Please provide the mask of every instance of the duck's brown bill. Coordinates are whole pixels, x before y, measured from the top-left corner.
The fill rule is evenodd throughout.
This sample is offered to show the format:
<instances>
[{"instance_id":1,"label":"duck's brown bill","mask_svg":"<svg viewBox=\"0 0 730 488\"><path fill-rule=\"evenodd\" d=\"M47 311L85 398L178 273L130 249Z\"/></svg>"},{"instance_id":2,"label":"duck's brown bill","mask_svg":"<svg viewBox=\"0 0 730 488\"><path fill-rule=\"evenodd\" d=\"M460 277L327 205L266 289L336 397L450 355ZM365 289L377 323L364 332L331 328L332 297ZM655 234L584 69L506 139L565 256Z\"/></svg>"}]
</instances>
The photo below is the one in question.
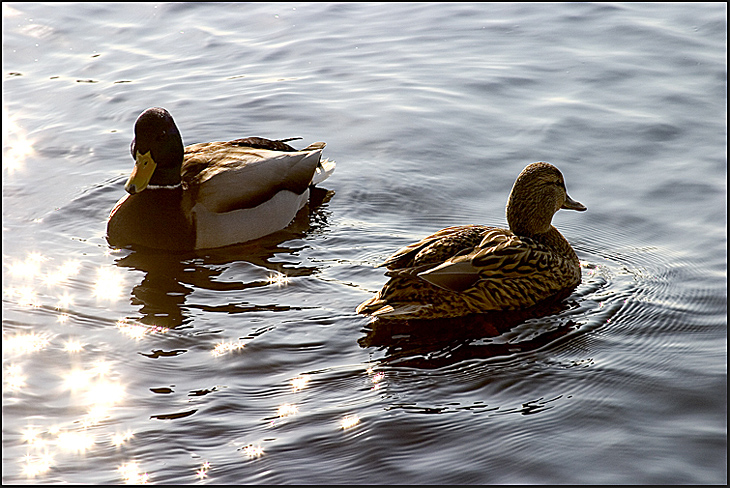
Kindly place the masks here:
<instances>
[{"instance_id":1,"label":"duck's brown bill","mask_svg":"<svg viewBox=\"0 0 730 488\"><path fill-rule=\"evenodd\" d=\"M585 211L586 207L582 204L581 203L574 200L566 193L566 199L564 203L561 208L564 209L569 209L579 211Z\"/></svg>"}]
</instances>

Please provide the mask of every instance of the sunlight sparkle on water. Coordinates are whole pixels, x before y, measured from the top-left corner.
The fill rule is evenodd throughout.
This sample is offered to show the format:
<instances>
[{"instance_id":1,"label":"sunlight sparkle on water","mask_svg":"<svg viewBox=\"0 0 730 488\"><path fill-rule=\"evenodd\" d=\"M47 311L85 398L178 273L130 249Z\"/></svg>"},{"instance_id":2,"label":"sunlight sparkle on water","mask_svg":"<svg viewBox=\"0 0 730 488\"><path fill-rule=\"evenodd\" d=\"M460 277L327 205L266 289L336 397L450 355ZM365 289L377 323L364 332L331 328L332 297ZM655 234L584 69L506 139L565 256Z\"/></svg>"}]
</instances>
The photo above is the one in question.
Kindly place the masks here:
<instances>
[{"instance_id":1,"label":"sunlight sparkle on water","mask_svg":"<svg viewBox=\"0 0 730 488\"><path fill-rule=\"evenodd\" d=\"M262 447L258 446L254 446L253 444L249 444L243 448L243 453L249 458L257 458L263 455L264 452Z\"/></svg>"},{"instance_id":2,"label":"sunlight sparkle on water","mask_svg":"<svg viewBox=\"0 0 730 488\"><path fill-rule=\"evenodd\" d=\"M39 438L40 430L34 427L30 426L23 430L22 435L23 442L33 444L37 442Z\"/></svg>"},{"instance_id":3,"label":"sunlight sparkle on water","mask_svg":"<svg viewBox=\"0 0 730 488\"><path fill-rule=\"evenodd\" d=\"M206 478L208 476L207 472L208 471L201 468L197 471L196 472L196 477L201 480Z\"/></svg>"},{"instance_id":4,"label":"sunlight sparkle on water","mask_svg":"<svg viewBox=\"0 0 730 488\"><path fill-rule=\"evenodd\" d=\"M19 306L35 308L40 306L40 302L34 289L30 286L25 285L18 288L8 288L4 291L11 297L15 297Z\"/></svg>"},{"instance_id":5,"label":"sunlight sparkle on water","mask_svg":"<svg viewBox=\"0 0 730 488\"><path fill-rule=\"evenodd\" d=\"M309 376L305 375L301 375L291 380L291 384L292 388L295 392L301 390L305 388L309 380Z\"/></svg>"},{"instance_id":6,"label":"sunlight sparkle on water","mask_svg":"<svg viewBox=\"0 0 730 488\"><path fill-rule=\"evenodd\" d=\"M207 478L208 474L208 470L209 471L211 467L210 463L207 460L197 472L196 470L196 477L201 480Z\"/></svg>"},{"instance_id":7,"label":"sunlight sparkle on water","mask_svg":"<svg viewBox=\"0 0 730 488\"><path fill-rule=\"evenodd\" d=\"M56 307L59 310L66 310L70 309L74 302L73 297L66 292L58 299L58 303Z\"/></svg>"},{"instance_id":8,"label":"sunlight sparkle on water","mask_svg":"<svg viewBox=\"0 0 730 488\"><path fill-rule=\"evenodd\" d=\"M39 252L31 252L24 261L16 261L8 265L10 274L15 278L30 279L40 274L40 264L45 259Z\"/></svg>"},{"instance_id":9,"label":"sunlight sparkle on water","mask_svg":"<svg viewBox=\"0 0 730 488\"><path fill-rule=\"evenodd\" d=\"M92 375L99 376L104 376L108 375L111 370L111 364L107 360L100 359L93 362L90 370L89 370Z\"/></svg>"},{"instance_id":10,"label":"sunlight sparkle on water","mask_svg":"<svg viewBox=\"0 0 730 488\"><path fill-rule=\"evenodd\" d=\"M94 286L93 294L98 298L96 299L114 301L119 299L122 297L124 289L124 279L122 273L110 268L100 268L98 271L98 276Z\"/></svg>"},{"instance_id":11,"label":"sunlight sparkle on water","mask_svg":"<svg viewBox=\"0 0 730 488\"><path fill-rule=\"evenodd\" d=\"M282 273L271 273L268 280L270 284L274 284L280 287L289 284L289 277Z\"/></svg>"},{"instance_id":12,"label":"sunlight sparkle on water","mask_svg":"<svg viewBox=\"0 0 730 488\"><path fill-rule=\"evenodd\" d=\"M373 384L372 390L378 390L382 385L381 381L385 378L385 376L384 372L377 372L372 376L371 380Z\"/></svg>"},{"instance_id":13,"label":"sunlight sparkle on water","mask_svg":"<svg viewBox=\"0 0 730 488\"><path fill-rule=\"evenodd\" d=\"M75 340L69 340L64 343L64 351L68 352L73 353L79 352L83 350L83 347L81 343Z\"/></svg>"},{"instance_id":14,"label":"sunlight sparkle on water","mask_svg":"<svg viewBox=\"0 0 730 488\"><path fill-rule=\"evenodd\" d=\"M51 467L53 463L53 458L49 453L45 452L36 456L26 455L23 459L24 464L23 471L28 478L33 478L41 475L47 472Z\"/></svg>"},{"instance_id":15,"label":"sunlight sparkle on water","mask_svg":"<svg viewBox=\"0 0 730 488\"><path fill-rule=\"evenodd\" d=\"M65 277L57 272L50 272L45 274L42 281L47 287L51 288L58 285L64 281L65 281Z\"/></svg>"},{"instance_id":16,"label":"sunlight sparkle on water","mask_svg":"<svg viewBox=\"0 0 730 488\"><path fill-rule=\"evenodd\" d=\"M77 275L80 271L81 265L80 261L71 259L64 262L59 268L59 274L66 277L66 278Z\"/></svg>"},{"instance_id":17,"label":"sunlight sparkle on water","mask_svg":"<svg viewBox=\"0 0 730 488\"><path fill-rule=\"evenodd\" d=\"M138 464L135 462L130 462L124 464L118 468L118 472L119 471L125 484L145 484L149 482L149 477L147 473L141 473Z\"/></svg>"},{"instance_id":18,"label":"sunlight sparkle on water","mask_svg":"<svg viewBox=\"0 0 730 488\"><path fill-rule=\"evenodd\" d=\"M104 420L110 417L110 409L108 405L93 405L85 416L81 418L81 424L84 429L88 429L98 424Z\"/></svg>"},{"instance_id":19,"label":"sunlight sparkle on water","mask_svg":"<svg viewBox=\"0 0 730 488\"><path fill-rule=\"evenodd\" d=\"M52 427L29 425L18 434L26 450L26 455L17 461L24 476L31 478L41 478L56 466L53 456L86 455L99 447L99 439L103 437L105 443L110 438L113 445L119 446L132 438L132 432L99 434L100 422L111 417L115 406L126 399L124 383L114 378L113 363L103 359L80 363L69 371L63 371L56 362L48 365L52 369L59 369L58 383L67 390L68 401L71 408L86 412L64 427L55 423ZM46 350L55 345L57 350L69 353L76 353L83 350L83 344L74 338L53 337L48 334L30 333L4 334L3 341L4 369L3 374L3 390L7 397L12 391L28 388L21 364L11 362L13 357ZM147 481L147 474L136 471L131 467L125 471L125 481L132 483L143 483ZM73 364L78 363L83 358L73 357Z\"/></svg>"},{"instance_id":20,"label":"sunlight sparkle on water","mask_svg":"<svg viewBox=\"0 0 730 488\"><path fill-rule=\"evenodd\" d=\"M356 415L346 415L340 422L341 428L344 429L348 429L353 427L359 424L360 420L358 416Z\"/></svg>"},{"instance_id":21,"label":"sunlight sparkle on water","mask_svg":"<svg viewBox=\"0 0 730 488\"><path fill-rule=\"evenodd\" d=\"M151 326L128 322L126 319L122 319L116 322L117 327L121 332L130 337L137 340L142 339L146 334L164 333L168 332L169 328L157 326Z\"/></svg>"},{"instance_id":22,"label":"sunlight sparkle on water","mask_svg":"<svg viewBox=\"0 0 730 488\"><path fill-rule=\"evenodd\" d=\"M94 405L112 405L121 401L124 396L124 387L119 383L109 381L102 379L91 385L86 394L86 397L89 402Z\"/></svg>"},{"instance_id":23,"label":"sunlight sparkle on water","mask_svg":"<svg viewBox=\"0 0 730 488\"><path fill-rule=\"evenodd\" d=\"M89 410L87 414L81 421L83 426L88 428L108 417L112 406L122 401L125 395L125 388L121 383L108 380L105 376L109 373L110 365L107 361L96 361L89 370L76 369L65 375L65 387L71 391L82 394L74 398L81 398Z\"/></svg>"},{"instance_id":24,"label":"sunlight sparkle on water","mask_svg":"<svg viewBox=\"0 0 730 488\"><path fill-rule=\"evenodd\" d=\"M81 370L75 369L65 375L64 380L65 387L71 391L75 391L87 387L91 380L93 376L92 372Z\"/></svg>"},{"instance_id":25,"label":"sunlight sparkle on water","mask_svg":"<svg viewBox=\"0 0 730 488\"><path fill-rule=\"evenodd\" d=\"M29 140L26 135L26 131L21 127L15 119L8 114L7 110L3 109L3 169L12 174L24 168L26 159L30 156L34 154L33 141Z\"/></svg>"},{"instance_id":26,"label":"sunlight sparkle on water","mask_svg":"<svg viewBox=\"0 0 730 488\"><path fill-rule=\"evenodd\" d=\"M128 336L134 339L138 340L142 338L146 333L146 327L141 325L137 324L130 323L125 320L119 320L116 324L118 329L123 333Z\"/></svg>"},{"instance_id":27,"label":"sunlight sparkle on water","mask_svg":"<svg viewBox=\"0 0 730 488\"><path fill-rule=\"evenodd\" d=\"M17 391L23 388L26 384L26 377L22 374L22 370L20 366L14 365L9 365L5 370L4 378L3 379L7 390L12 391Z\"/></svg>"},{"instance_id":28,"label":"sunlight sparkle on water","mask_svg":"<svg viewBox=\"0 0 730 488\"><path fill-rule=\"evenodd\" d=\"M44 335L34 333L24 334L19 333L13 336L7 336L3 337L3 354L26 354L39 351L46 348L49 344L49 339Z\"/></svg>"},{"instance_id":29,"label":"sunlight sparkle on water","mask_svg":"<svg viewBox=\"0 0 730 488\"><path fill-rule=\"evenodd\" d=\"M133 437L133 433L130 431L123 433L118 433L112 436L111 441L112 445L118 447L122 445Z\"/></svg>"},{"instance_id":30,"label":"sunlight sparkle on water","mask_svg":"<svg viewBox=\"0 0 730 488\"><path fill-rule=\"evenodd\" d=\"M298 412L298 407L295 405L286 403L279 406L276 414L280 417L285 417L293 415Z\"/></svg>"},{"instance_id":31,"label":"sunlight sparkle on water","mask_svg":"<svg viewBox=\"0 0 730 488\"><path fill-rule=\"evenodd\" d=\"M244 348L245 344L240 341L235 342L223 342L216 344L212 352L215 357L220 356L229 352L236 351Z\"/></svg>"},{"instance_id":32,"label":"sunlight sparkle on water","mask_svg":"<svg viewBox=\"0 0 730 488\"><path fill-rule=\"evenodd\" d=\"M61 449L77 453L82 453L92 448L95 442L93 435L83 431L81 432L63 432L58 435L57 444Z\"/></svg>"},{"instance_id":33,"label":"sunlight sparkle on water","mask_svg":"<svg viewBox=\"0 0 730 488\"><path fill-rule=\"evenodd\" d=\"M44 285L46 289L53 290L67 283L69 278L79 273L80 269L80 262L76 260L68 260L55 270L43 273L41 269L42 262L49 260L38 252L30 252L24 260L12 261L7 265L10 277L15 281L20 281L21 284L3 287L4 294L17 302L20 307L36 308L42 306L37 287ZM61 310L69 310L74 302L74 298L65 290L59 297L56 309ZM64 323L68 320L68 316L60 316L57 321Z\"/></svg>"}]
</instances>

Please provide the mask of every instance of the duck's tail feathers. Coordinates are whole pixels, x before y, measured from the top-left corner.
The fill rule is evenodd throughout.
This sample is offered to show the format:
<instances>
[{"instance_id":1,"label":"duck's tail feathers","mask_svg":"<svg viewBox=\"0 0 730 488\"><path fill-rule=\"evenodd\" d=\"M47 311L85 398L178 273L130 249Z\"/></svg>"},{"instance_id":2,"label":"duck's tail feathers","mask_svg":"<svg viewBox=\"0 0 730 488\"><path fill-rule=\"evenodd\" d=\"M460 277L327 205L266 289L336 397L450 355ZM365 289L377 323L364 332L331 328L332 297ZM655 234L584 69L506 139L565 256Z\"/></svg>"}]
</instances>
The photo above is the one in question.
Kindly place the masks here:
<instances>
[{"instance_id":1,"label":"duck's tail feathers","mask_svg":"<svg viewBox=\"0 0 730 488\"><path fill-rule=\"evenodd\" d=\"M327 143L323 142L315 142L304 148L299 151L312 151L324 149ZM302 139L300 138L295 138L298 139Z\"/></svg>"},{"instance_id":2,"label":"duck's tail feathers","mask_svg":"<svg viewBox=\"0 0 730 488\"><path fill-rule=\"evenodd\" d=\"M369 299L362 303L356 308L356 312L360 314L371 314L375 311L388 304L387 302L379 299L376 296Z\"/></svg>"},{"instance_id":3,"label":"duck's tail feathers","mask_svg":"<svg viewBox=\"0 0 730 488\"><path fill-rule=\"evenodd\" d=\"M359 305L356 310L357 313L366 314L374 317L398 320L403 320L411 318L417 318L422 316L432 308L432 304L421 304L409 302L395 303L390 303L384 300L374 297Z\"/></svg>"},{"instance_id":4,"label":"duck's tail feathers","mask_svg":"<svg viewBox=\"0 0 730 488\"><path fill-rule=\"evenodd\" d=\"M336 166L336 162L326 159L319 162L312 179L311 185L316 185L322 182L328 178L334 171Z\"/></svg>"}]
</instances>

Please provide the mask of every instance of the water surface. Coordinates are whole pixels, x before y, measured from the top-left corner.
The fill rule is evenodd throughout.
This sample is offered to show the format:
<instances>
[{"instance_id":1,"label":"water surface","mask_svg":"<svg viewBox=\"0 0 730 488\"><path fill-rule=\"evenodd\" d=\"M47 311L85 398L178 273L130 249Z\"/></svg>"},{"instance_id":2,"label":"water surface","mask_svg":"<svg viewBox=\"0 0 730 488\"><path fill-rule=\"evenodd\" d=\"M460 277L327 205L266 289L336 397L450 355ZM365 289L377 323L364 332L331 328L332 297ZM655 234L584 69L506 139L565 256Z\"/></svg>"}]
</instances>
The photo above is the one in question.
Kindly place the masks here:
<instances>
[{"instance_id":1,"label":"water surface","mask_svg":"<svg viewBox=\"0 0 730 488\"><path fill-rule=\"evenodd\" d=\"M727 64L727 12L724 4L3 4L3 483L449 483L727 483ZM186 144L254 135L328 142L324 155L339 162L336 171L290 229L258 242L186 254L112 251L104 239L106 219L133 164L128 150L135 118L150 106L163 106L173 114ZM505 226L504 208L513 180L529 162L550 161L563 171L570 196L587 206L588 212L559 212L553 222L577 249L584 280L559 311L517 323L496 335L475 323L407 330L381 329L353 310L387 281L378 263L395 250L448 225L475 223Z\"/></svg>"}]
</instances>

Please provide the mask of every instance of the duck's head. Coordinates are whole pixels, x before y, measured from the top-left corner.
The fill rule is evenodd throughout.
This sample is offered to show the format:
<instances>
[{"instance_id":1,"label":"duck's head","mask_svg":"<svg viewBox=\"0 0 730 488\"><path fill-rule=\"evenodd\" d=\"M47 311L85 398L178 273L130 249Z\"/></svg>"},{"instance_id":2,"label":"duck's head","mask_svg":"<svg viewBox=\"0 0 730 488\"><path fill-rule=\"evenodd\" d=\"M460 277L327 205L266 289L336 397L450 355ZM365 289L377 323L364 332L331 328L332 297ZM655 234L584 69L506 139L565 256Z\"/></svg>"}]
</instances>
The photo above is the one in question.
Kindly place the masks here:
<instances>
[{"instance_id":1,"label":"duck's head","mask_svg":"<svg viewBox=\"0 0 730 488\"><path fill-rule=\"evenodd\" d=\"M136 120L134 130L135 136L131 144L131 153L135 161L135 166L125 186L127 193L134 194L143 191L148 185L173 186L179 184L181 180L181 167L184 156L184 148L181 136L170 113L163 108L156 107L145 110Z\"/></svg>"},{"instance_id":2,"label":"duck's head","mask_svg":"<svg viewBox=\"0 0 730 488\"><path fill-rule=\"evenodd\" d=\"M586 207L571 198L567 193L563 176L555 166L545 162L538 162L528 165L517 178L510 193L506 211L508 223L512 232L518 235L527 237L548 232L551 228L552 217L560 209L570 209L580 211L585 211Z\"/></svg>"}]
</instances>

